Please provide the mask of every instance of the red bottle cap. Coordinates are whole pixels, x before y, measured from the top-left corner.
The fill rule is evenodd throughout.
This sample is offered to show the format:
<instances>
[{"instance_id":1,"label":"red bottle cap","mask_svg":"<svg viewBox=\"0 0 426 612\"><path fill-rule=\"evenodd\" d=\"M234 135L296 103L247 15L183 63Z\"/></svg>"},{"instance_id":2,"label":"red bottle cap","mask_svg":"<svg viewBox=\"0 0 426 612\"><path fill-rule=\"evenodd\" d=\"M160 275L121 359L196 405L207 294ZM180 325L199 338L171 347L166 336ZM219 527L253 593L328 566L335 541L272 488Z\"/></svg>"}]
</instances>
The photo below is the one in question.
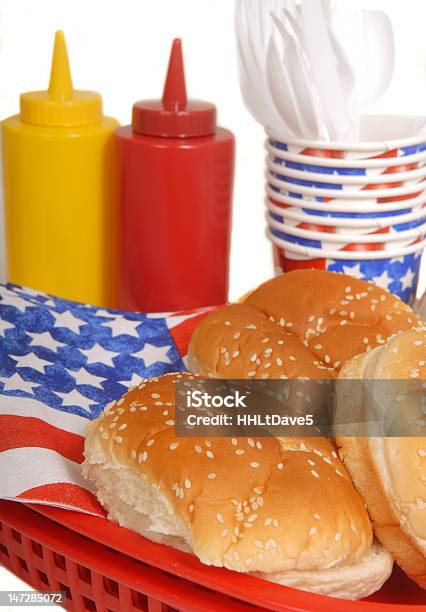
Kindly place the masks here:
<instances>
[{"instance_id":1,"label":"red bottle cap","mask_svg":"<svg viewBox=\"0 0 426 612\"><path fill-rule=\"evenodd\" d=\"M201 101L187 100L181 40L175 39L172 45L168 69L162 100L149 100L136 102L133 107L132 118L132 129L134 133L152 136L182 138L207 136L216 133L216 107L212 104Z\"/></svg>"}]
</instances>

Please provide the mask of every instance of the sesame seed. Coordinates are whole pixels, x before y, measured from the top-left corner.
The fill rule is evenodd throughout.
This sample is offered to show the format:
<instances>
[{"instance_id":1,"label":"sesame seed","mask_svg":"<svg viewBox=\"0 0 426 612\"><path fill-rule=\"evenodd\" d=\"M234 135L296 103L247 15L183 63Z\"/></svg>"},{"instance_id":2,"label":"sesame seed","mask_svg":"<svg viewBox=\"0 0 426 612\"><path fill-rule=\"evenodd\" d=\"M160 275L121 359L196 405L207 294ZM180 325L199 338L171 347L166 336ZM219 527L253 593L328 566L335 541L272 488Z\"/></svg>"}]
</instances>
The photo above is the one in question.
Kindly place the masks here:
<instances>
[{"instance_id":1,"label":"sesame seed","mask_svg":"<svg viewBox=\"0 0 426 612\"><path fill-rule=\"evenodd\" d=\"M255 469L261 466L260 465L260 464L256 462L252 462L251 461L250 466Z\"/></svg>"},{"instance_id":2,"label":"sesame seed","mask_svg":"<svg viewBox=\"0 0 426 612\"><path fill-rule=\"evenodd\" d=\"M158 399L160 398L160 394L156 393L151 393L150 397L153 399Z\"/></svg>"},{"instance_id":3,"label":"sesame seed","mask_svg":"<svg viewBox=\"0 0 426 612\"><path fill-rule=\"evenodd\" d=\"M135 459L137 455L136 451L134 450L132 450L131 453L130 452L132 458Z\"/></svg>"},{"instance_id":4,"label":"sesame seed","mask_svg":"<svg viewBox=\"0 0 426 612\"><path fill-rule=\"evenodd\" d=\"M155 440L153 439L149 439L146 444L147 447L150 447L154 444Z\"/></svg>"},{"instance_id":5,"label":"sesame seed","mask_svg":"<svg viewBox=\"0 0 426 612\"><path fill-rule=\"evenodd\" d=\"M312 468L311 473L314 477L319 478L319 474L314 470Z\"/></svg>"},{"instance_id":6,"label":"sesame seed","mask_svg":"<svg viewBox=\"0 0 426 612\"><path fill-rule=\"evenodd\" d=\"M276 467L277 467L278 470L282 470L284 466L283 463L278 463Z\"/></svg>"},{"instance_id":7,"label":"sesame seed","mask_svg":"<svg viewBox=\"0 0 426 612\"><path fill-rule=\"evenodd\" d=\"M355 533L357 532L357 529L355 524L351 523L350 528L351 526L351 530Z\"/></svg>"},{"instance_id":8,"label":"sesame seed","mask_svg":"<svg viewBox=\"0 0 426 612\"><path fill-rule=\"evenodd\" d=\"M208 479L212 480L216 478L216 474L214 473L209 473L207 477Z\"/></svg>"},{"instance_id":9,"label":"sesame seed","mask_svg":"<svg viewBox=\"0 0 426 612\"><path fill-rule=\"evenodd\" d=\"M225 529L222 530L220 534L222 536L220 537L225 537L227 535L228 531L229 530L225 528Z\"/></svg>"},{"instance_id":10,"label":"sesame seed","mask_svg":"<svg viewBox=\"0 0 426 612\"><path fill-rule=\"evenodd\" d=\"M308 533L309 536L312 536L316 534L317 530L317 528L315 527L311 527Z\"/></svg>"},{"instance_id":11,"label":"sesame seed","mask_svg":"<svg viewBox=\"0 0 426 612\"><path fill-rule=\"evenodd\" d=\"M209 450L209 451L206 452L206 456L211 459L215 458L214 457L214 456L213 452Z\"/></svg>"},{"instance_id":12,"label":"sesame seed","mask_svg":"<svg viewBox=\"0 0 426 612\"><path fill-rule=\"evenodd\" d=\"M121 436L116 436L115 438L115 442L120 443L124 440L123 439Z\"/></svg>"},{"instance_id":13,"label":"sesame seed","mask_svg":"<svg viewBox=\"0 0 426 612\"><path fill-rule=\"evenodd\" d=\"M188 512L191 513L194 511L194 504L190 504L188 507Z\"/></svg>"},{"instance_id":14,"label":"sesame seed","mask_svg":"<svg viewBox=\"0 0 426 612\"><path fill-rule=\"evenodd\" d=\"M233 339L238 340L240 338L241 334L240 332L237 332L233 334Z\"/></svg>"},{"instance_id":15,"label":"sesame seed","mask_svg":"<svg viewBox=\"0 0 426 612\"><path fill-rule=\"evenodd\" d=\"M272 523L272 519L270 518L268 518L264 520L264 526L270 526Z\"/></svg>"},{"instance_id":16,"label":"sesame seed","mask_svg":"<svg viewBox=\"0 0 426 612\"><path fill-rule=\"evenodd\" d=\"M241 449L237 449L235 452L236 455L241 455L245 453L245 450Z\"/></svg>"},{"instance_id":17,"label":"sesame seed","mask_svg":"<svg viewBox=\"0 0 426 612\"><path fill-rule=\"evenodd\" d=\"M340 541L342 536L341 532L337 532L334 537L335 541Z\"/></svg>"},{"instance_id":18,"label":"sesame seed","mask_svg":"<svg viewBox=\"0 0 426 612\"><path fill-rule=\"evenodd\" d=\"M202 447L199 445L195 445L195 447L194 448L197 453L202 453Z\"/></svg>"},{"instance_id":19,"label":"sesame seed","mask_svg":"<svg viewBox=\"0 0 426 612\"><path fill-rule=\"evenodd\" d=\"M255 444L253 440L254 439L248 438L247 441L248 445L253 448L254 448Z\"/></svg>"},{"instance_id":20,"label":"sesame seed","mask_svg":"<svg viewBox=\"0 0 426 612\"><path fill-rule=\"evenodd\" d=\"M174 449L178 448L179 444L178 442L174 442L170 444L169 447L170 450L176 450Z\"/></svg>"},{"instance_id":21,"label":"sesame seed","mask_svg":"<svg viewBox=\"0 0 426 612\"><path fill-rule=\"evenodd\" d=\"M423 458L426 457L426 451L424 449L420 448L419 448L417 452L419 456L419 457Z\"/></svg>"},{"instance_id":22,"label":"sesame seed","mask_svg":"<svg viewBox=\"0 0 426 612\"><path fill-rule=\"evenodd\" d=\"M249 371L248 373L248 377L254 377L256 374L256 372L254 371Z\"/></svg>"},{"instance_id":23,"label":"sesame seed","mask_svg":"<svg viewBox=\"0 0 426 612\"><path fill-rule=\"evenodd\" d=\"M223 524L224 522L223 516L219 513L217 513L216 516L217 523L218 522Z\"/></svg>"},{"instance_id":24,"label":"sesame seed","mask_svg":"<svg viewBox=\"0 0 426 612\"><path fill-rule=\"evenodd\" d=\"M320 520L320 515L318 513L314 513L313 517L314 517L315 520Z\"/></svg>"}]
</instances>

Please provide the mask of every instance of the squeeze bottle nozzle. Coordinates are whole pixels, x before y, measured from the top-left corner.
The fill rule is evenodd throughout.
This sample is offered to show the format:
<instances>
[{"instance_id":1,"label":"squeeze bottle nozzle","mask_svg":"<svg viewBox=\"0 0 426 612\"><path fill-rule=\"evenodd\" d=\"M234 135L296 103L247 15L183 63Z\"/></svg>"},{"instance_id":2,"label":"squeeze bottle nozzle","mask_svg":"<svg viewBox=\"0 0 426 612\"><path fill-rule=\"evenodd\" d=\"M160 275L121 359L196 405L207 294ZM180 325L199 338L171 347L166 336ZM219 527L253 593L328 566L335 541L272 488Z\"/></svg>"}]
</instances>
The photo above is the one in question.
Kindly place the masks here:
<instances>
[{"instance_id":1,"label":"squeeze bottle nozzle","mask_svg":"<svg viewBox=\"0 0 426 612\"><path fill-rule=\"evenodd\" d=\"M69 100L73 94L73 86L69 63L68 55L65 38L62 31L57 31L55 35L54 49L53 54L50 77L49 88L49 92L52 98L59 100Z\"/></svg>"},{"instance_id":2,"label":"squeeze bottle nozzle","mask_svg":"<svg viewBox=\"0 0 426 612\"><path fill-rule=\"evenodd\" d=\"M65 39L63 31L56 31L49 86L48 90L23 93L20 97L20 112L21 120L25 123L42 126L57 127L84 126L102 122L102 98L98 92L77 90L73 88Z\"/></svg>"},{"instance_id":3,"label":"squeeze bottle nozzle","mask_svg":"<svg viewBox=\"0 0 426 612\"><path fill-rule=\"evenodd\" d=\"M213 135L216 131L216 108L212 103L196 100L187 100L181 39L175 39L172 44L167 74L162 99L146 100L140 101L134 104L132 114L132 129L134 133L167 138L180 138L203 137Z\"/></svg>"},{"instance_id":4,"label":"squeeze bottle nozzle","mask_svg":"<svg viewBox=\"0 0 426 612\"><path fill-rule=\"evenodd\" d=\"M184 110L187 105L187 99L184 69L181 40L176 38L173 42L169 61L168 70L163 93L162 102L165 109L170 110Z\"/></svg>"}]
</instances>

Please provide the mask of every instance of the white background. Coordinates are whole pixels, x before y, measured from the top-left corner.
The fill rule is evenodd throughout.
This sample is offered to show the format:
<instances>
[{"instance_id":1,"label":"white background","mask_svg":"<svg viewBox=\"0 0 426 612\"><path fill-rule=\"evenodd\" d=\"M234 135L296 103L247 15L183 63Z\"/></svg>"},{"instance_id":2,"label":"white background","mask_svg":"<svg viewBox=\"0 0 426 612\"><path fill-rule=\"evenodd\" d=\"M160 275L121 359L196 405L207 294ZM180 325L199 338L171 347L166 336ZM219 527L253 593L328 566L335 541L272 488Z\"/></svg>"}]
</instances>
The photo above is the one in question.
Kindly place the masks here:
<instances>
[{"instance_id":1,"label":"white background","mask_svg":"<svg viewBox=\"0 0 426 612\"><path fill-rule=\"evenodd\" d=\"M220 124L235 131L238 146L231 270L231 298L235 298L272 275L271 249L264 235L263 204L263 132L244 108L239 91L233 29L233 0L0 0L0 118L17 113L20 92L47 88L54 31L63 28L67 39L74 82L77 88L98 90L103 94L105 112L118 118L121 123L129 123L132 103L141 98L160 97L171 40L179 35L183 39L188 91L191 96L214 102L218 106ZM386 9L393 21L397 40L397 63L394 80L389 90L372 111L426 113L426 2L422 0L362 0L363 6ZM0 589L17 589L23 587L9 574L0 568ZM0 280L4 279L5 269L2 229L2 211L0 205Z\"/></svg>"}]
</instances>

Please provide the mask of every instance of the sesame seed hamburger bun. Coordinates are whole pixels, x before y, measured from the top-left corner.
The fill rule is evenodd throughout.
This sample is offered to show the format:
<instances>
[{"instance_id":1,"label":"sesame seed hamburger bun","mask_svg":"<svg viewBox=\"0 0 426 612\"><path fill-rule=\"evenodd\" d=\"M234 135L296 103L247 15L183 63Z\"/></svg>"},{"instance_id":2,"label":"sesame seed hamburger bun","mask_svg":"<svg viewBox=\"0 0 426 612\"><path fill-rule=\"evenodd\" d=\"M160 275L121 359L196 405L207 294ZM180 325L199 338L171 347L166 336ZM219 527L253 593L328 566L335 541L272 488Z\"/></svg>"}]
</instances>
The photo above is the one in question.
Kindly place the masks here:
<instances>
[{"instance_id":1,"label":"sesame seed hamburger bun","mask_svg":"<svg viewBox=\"0 0 426 612\"><path fill-rule=\"evenodd\" d=\"M196 329L191 339L188 355L189 369L194 373L215 378L259 378L263 379L334 378L347 360L386 342L388 338L397 332L420 325L420 320L407 305L394 295L370 283L346 275L316 270L296 270L273 278L242 298L240 303L228 305L207 315Z\"/></svg>"},{"instance_id":2,"label":"sesame seed hamburger bun","mask_svg":"<svg viewBox=\"0 0 426 612\"><path fill-rule=\"evenodd\" d=\"M175 438L175 385L178 380L193 380L194 376L182 373L151 379L132 389L89 425L86 436L83 472L93 483L98 498L107 510L110 519L153 540L166 543L196 555L203 563L257 575L262 578L312 591L340 597L357 598L366 596L380 587L391 573L392 557L379 546L373 545L371 524L363 502L330 442L324 438Z\"/></svg>"},{"instance_id":3,"label":"sesame seed hamburger bun","mask_svg":"<svg viewBox=\"0 0 426 612\"><path fill-rule=\"evenodd\" d=\"M396 335L386 345L378 347L369 353L357 356L341 370L339 378L348 380L350 386L345 389L344 398L340 396L337 384L337 402L344 401L354 413L362 408L361 404L367 396L358 391L351 392L351 386L355 389L356 381L367 379L395 380L394 392L390 395L376 395L387 421L404 428L404 437L337 437L340 455L353 479L356 487L366 502L376 536L408 575L422 587L426 589L426 437L420 437L425 431L426 421L421 382L416 384L412 381L426 379L426 332L422 330L409 330Z\"/></svg>"}]
</instances>

